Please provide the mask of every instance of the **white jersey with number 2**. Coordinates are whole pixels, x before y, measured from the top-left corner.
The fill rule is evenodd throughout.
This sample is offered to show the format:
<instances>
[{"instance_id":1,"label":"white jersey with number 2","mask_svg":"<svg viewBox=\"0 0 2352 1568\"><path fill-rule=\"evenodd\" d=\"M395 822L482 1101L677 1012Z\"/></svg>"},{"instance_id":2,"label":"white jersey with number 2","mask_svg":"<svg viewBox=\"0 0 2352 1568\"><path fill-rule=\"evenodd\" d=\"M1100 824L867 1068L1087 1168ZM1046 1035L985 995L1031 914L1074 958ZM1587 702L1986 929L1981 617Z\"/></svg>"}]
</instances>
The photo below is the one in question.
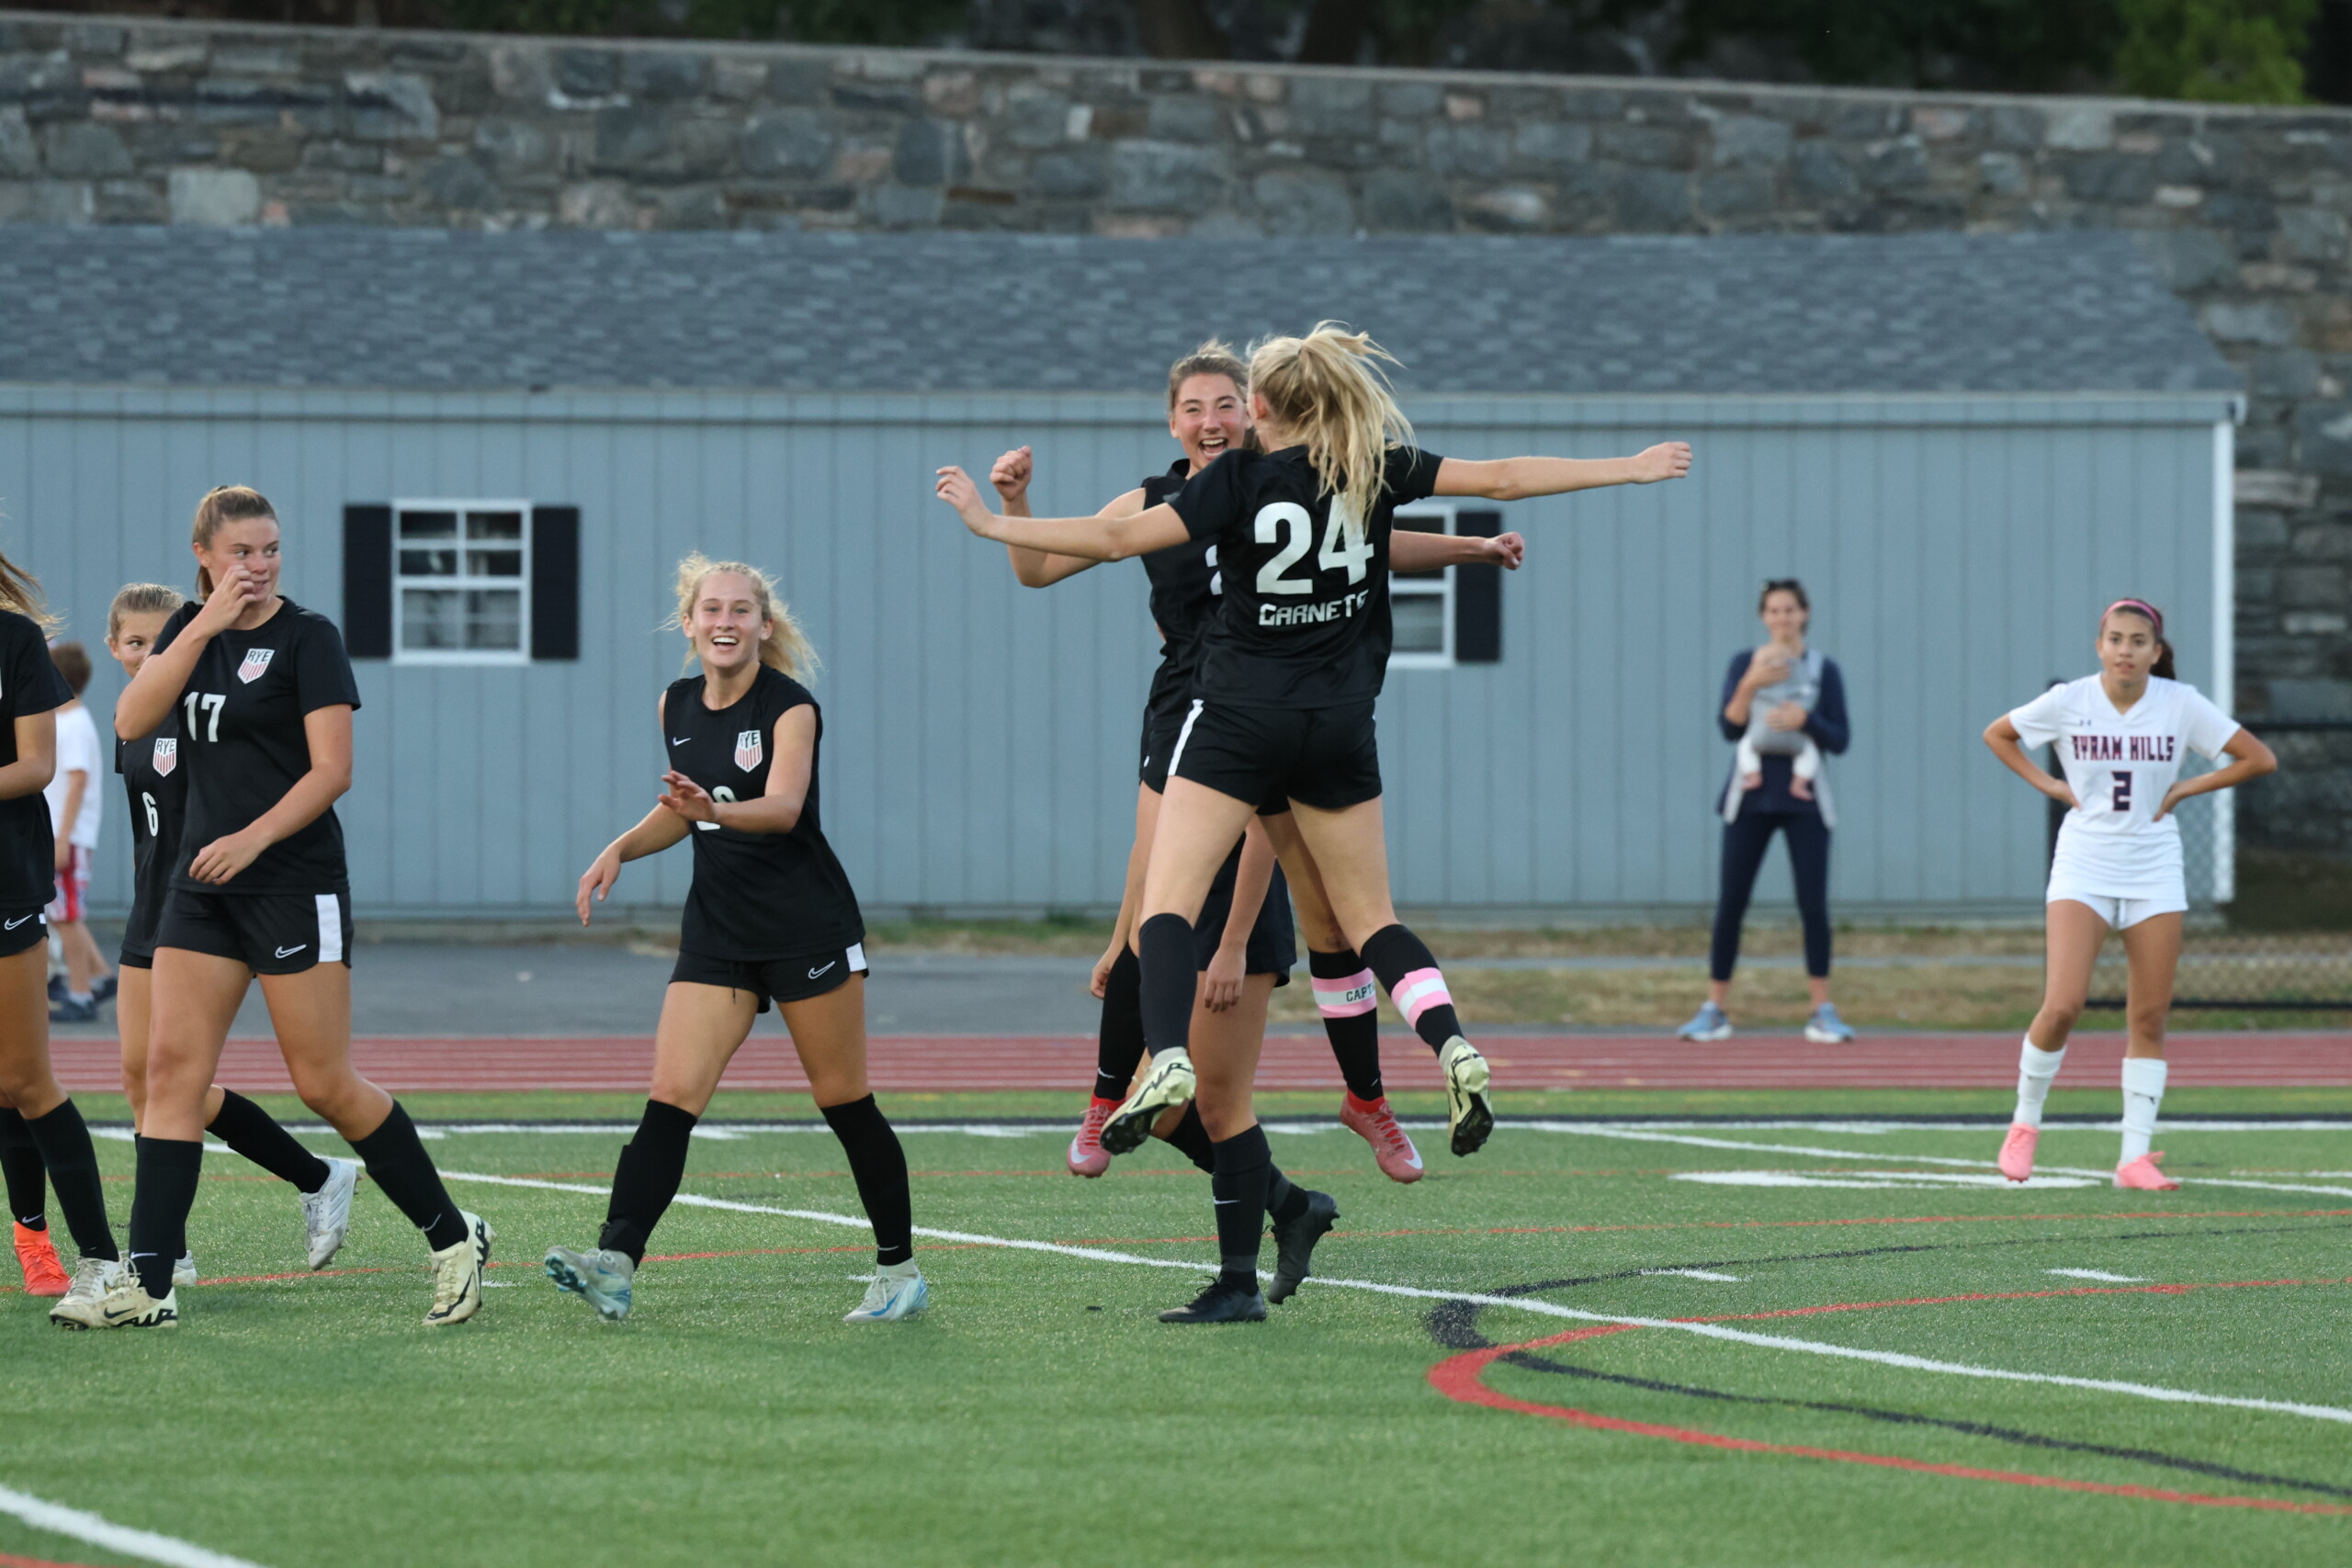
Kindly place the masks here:
<instances>
[{"instance_id":1,"label":"white jersey with number 2","mask_svg":"<svg viewBox=\"0 0 2352 1568\"><path fill-rule=\"evenodd\" d=\"M2064 818L2052 864L2052 884L2114 898L2152 898L2177 893L2184 881L2179 831L2174 816L2154 820L2154 813L2178 776L2188 750L2216 759L2240 726L2191 685L2152 676L2143 695L2128 711L2117 712L2096 674L2058 686L2008 714L2024 747L2052 744L2078 804Z\"/></svg>"}]
</instances>

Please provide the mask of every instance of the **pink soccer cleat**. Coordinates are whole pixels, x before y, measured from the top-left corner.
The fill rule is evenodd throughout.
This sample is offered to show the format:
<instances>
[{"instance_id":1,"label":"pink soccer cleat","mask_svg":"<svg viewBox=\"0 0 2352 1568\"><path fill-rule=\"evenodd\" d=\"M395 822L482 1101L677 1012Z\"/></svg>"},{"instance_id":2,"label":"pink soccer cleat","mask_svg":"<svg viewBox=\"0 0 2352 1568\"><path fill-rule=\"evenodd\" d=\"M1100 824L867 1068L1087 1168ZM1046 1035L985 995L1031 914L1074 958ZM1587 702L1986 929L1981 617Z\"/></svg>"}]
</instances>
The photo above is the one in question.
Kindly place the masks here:
<instances>
[{"instance_id":1,"label":"pink soccer cleat","mask_svg":"<svg viewBox=\"0 0 2352 1568\"><path fill-rule=\"evenodd\" d=\"M1118 1100L1091 1099L1084 1117L1069 1147L1067 1155L1068 1168L1073 1175L1089 1179L1100 1178L1110 1168L1111 1156L1102 1145L1102 1130L1121 1104Z\"/></svg>"},{"instance_id":2,"label":"pink soccer cleat","mask_svg":"<svg viewBox=\"0 0 2352 1568\"><path fill-rule=\"evenodd\" d=\"M2024 1182L2031 1176L2040 1129L2022 1123L2015 1123L2009 1127L1997 1159L1998 1168L2003 1175L2014 1182Z\"/></svg>"},{"instance_id":3,"label":"pink soccer cleat","mask_svg":"<svg viewBox=\"0 0 2352 1568\"><path fill-rule=\"evenodd\" d=\"M13 1238L27 1295L40 1297L62 1297L67 1292L70 1280L47 1230L34 1231L16 1223Z\"/></svg>"},{"instance_id":4,"label":"pink soccer cleat","mask_svg":"<svg viewBox=\"0 0 2352 1568\"><path fill-rule=\"evenodd\" d=\"M1340 1119L1343 1126L1363 1137L1372 1146L1379 1169L1392 1180L1406 1185L1419 1180L1425 1172L1419 1152L1394 1115L1385 1097L1370 1101L1360 1100L1351 1092L1345 1094Z\"/></svg>"},{"instance_id":5,"label":"pink soccer cleat","mask_svg":"<svg viewBox=\"0 0 2352 1568\"><path fill-rule=\"evenodd\" d=\"M2165 1156L2162 1151L2154 1151L2116 1168L2113 1185L2119 1189L2151 1190L2177 1190L2180 1183L2166 1176L2157 1168Z\"/></svg>"}]
</instances>

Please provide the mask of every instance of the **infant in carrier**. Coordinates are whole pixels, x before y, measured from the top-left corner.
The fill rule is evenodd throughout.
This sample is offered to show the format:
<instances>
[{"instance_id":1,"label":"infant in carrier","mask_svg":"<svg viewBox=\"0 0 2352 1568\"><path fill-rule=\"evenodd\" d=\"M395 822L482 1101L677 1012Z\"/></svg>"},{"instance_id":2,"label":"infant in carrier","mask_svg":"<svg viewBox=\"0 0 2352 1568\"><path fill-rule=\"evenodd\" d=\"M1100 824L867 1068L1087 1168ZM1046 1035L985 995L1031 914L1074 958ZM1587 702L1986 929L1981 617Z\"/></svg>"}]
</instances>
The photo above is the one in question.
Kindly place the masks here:
<instances>
[{"instance_id":1,"label":"infant in carrier","mask_svg":"<svg viewBox=\"0 0 2352 1568\"><path fill-rule=\"evenodd\" d=\"M1736 745L1734 770L1738 788L1727 793L1722 815L1727 822L1737 818L1741 793L1762 787L1762 758L1769 754L1792 757L1790 793L1795 799L1815 799L1814 782L1820 773L1823 754L1804 729L1781 730L1770 728L1767 716L1786 703L1794 703L1809 711L1818 703L1823 656L1811 649L1801 659L1792 660L1778 647L1767 647L1755 656L1759 660L1776 660L1784 670L1777 682L1759 689L1752 701L1748 728Z\"/></svg>"}]
</instances>

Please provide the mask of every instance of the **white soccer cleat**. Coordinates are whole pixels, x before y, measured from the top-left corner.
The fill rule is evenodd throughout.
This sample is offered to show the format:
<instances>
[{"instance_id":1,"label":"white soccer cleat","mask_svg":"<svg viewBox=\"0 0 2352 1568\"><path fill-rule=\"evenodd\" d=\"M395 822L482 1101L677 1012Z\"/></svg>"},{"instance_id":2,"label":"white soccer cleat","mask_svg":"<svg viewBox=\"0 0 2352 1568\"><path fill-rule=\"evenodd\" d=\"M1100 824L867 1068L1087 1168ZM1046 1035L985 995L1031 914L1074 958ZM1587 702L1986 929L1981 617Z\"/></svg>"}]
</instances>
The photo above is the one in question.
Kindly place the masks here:
<instances>
[{"instance_id":1,"label":"white soccer cleat","mask_svg":"<svg viewBox=\"0 0 2352 1568\"><path fill-rule=\"evenodd\" d=\"M469 1234L458 1243L430 1254L435 1290L433 1305L424 1320L426 1326L439 1326L467 1321L478 1312L482 1299L481 1277L496 1234L481 1216L460 1211Z\"/></svg>"},{"instance_id":2,"label":"white soccer cleat","mask_svg":"<svg viewBox=\"0 0 2352 1568\"><path fill-rule=\"evenodd\" d=\"M560 1291L582 1295L605 1321L620 1321L629 1314L633 1297L633 1278L637 1266L626 1253L608 1249L574 1249L560 1247L551 1247L545 1257L543 1268Z\"/></svg>"},{"instance_id":3,"label":"white soccer cleat","mask_svg":"<svg viewBox=\"0 0 2352 1568\"><path fill-rule=\"evenodd\" d=\"M175 1263L172 1278L172 1283L175 1291L180 1287L191 1287L198 1284L199 1279L198 1268L191 1253L184 1253Z\"/></svg>"},{"instance_id":4,"label":"white soccer cleat","mask_svg":"<svg viewBox=\"0 0 2352 1568\"><path fill-rule=\"evenodd\" d=\"M78 1264L67 1294L51 1310L51 1320L64 1328L81 1330L127 1327L176 1327L179 1319L175 1289L159 1301L149 1296L136 1274L121 1263L85 1258Z\"/></svg>"},{"instance_id":5,"label":"white soccer cleat","mask_svg":"<svg viewBox=\"0 0 2352 1568\"><path fill-rule=\"evenodd\" d=\"M1476 1152L1491 1134L1494 1122L1486 1097L1491 1077L1486 1058L1464 1037L1457 1035L1449 1039L1438 1056L1448 1099L1451 1150L1458 1158Z\"/></svg>"},{"instance_id":6,"label":"white soccer cleat","mask_svg":"<svg viewBox=\"0 0 2352 1568\"><path fill-rule=\"evenodd\" d=\"M880 1269L869 1285L861 1304L844 1316L844 1323L898 1322L922 1313L928 1304L928 1284L912 1262Z\"/></svg>"},{"instance_id":7,"label":"white soccer cleat","mask_svg":"<svg viewBox=\"0 0 2352 1568\"><path fill-rule=\"evenodd\" d=\"M306 1261L311 1271L324 1269L338 1253L348 1234L354 1192L362 1168L359 1161L331 1157L325 1159L332 1174L318 1192L300 1195L306 1237Z\"/></svg>"},{"instance_id":8,"label":"white soccer cleat","mask_svg":"<svg viewBox=\"0 0 2352 1568\"><path fill-rule=\"evenodd\" d=\"M1114 1155L1124 1155L1139 1147L1149 1134L1152 1124L1162 1111L1187 1102L1195 1096L1196 1077L1186 1048L1179 1046L1154 1055L1142 1081L1102 1126L1100 1135L1101 1145Z\"/></svg>"}]
</instances>

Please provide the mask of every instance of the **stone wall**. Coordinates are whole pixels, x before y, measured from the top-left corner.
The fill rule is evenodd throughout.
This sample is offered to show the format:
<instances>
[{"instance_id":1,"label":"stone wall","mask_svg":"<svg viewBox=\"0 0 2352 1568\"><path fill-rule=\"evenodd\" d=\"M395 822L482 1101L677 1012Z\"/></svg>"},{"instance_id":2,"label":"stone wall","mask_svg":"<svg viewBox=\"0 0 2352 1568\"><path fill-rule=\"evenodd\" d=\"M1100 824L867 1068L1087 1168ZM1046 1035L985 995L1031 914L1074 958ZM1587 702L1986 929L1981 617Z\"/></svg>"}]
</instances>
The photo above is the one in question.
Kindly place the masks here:
<instances>
[{"instance_id":1,"label":"stone wall","mask_svg":"<svg viewBox=\"0 0 2352 1568\"><path fill-rule=\"evenodd\" d=\"M2352 718L2352 112L2259 110L2097 100L1996 98L1602 79L1245 67L741 45L692 46L144 22L117 25L0 12L0 221L455 226L997 228L1114 234L1867 231L2088 225L2142 230L2172 282L2252 389L2239 450L2239 710L2251 717Z\"/></svg>"}]
</instances>

